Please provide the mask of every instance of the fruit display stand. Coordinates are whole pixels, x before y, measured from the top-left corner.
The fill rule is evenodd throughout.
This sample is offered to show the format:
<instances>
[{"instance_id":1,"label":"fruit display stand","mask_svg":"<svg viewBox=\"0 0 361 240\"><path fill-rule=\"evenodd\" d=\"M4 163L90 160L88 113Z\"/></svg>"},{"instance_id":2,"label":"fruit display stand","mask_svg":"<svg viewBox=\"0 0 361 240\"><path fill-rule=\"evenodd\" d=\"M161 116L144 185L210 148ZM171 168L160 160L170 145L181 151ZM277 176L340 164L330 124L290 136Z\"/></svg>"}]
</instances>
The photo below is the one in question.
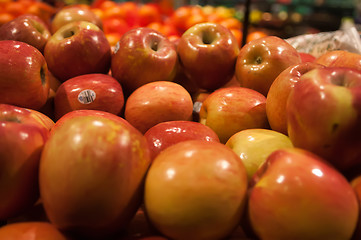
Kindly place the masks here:
<instances>
[{"instance_id":1,"label":"fruit display stand","mask_svg":"<svg viewBox=\"0 0 361 240\"><path fill-rule=\"evenodd\" d=\"M361 41L355 22L324 31L312 27L290 32L284 26L300 26L294 23L307 17L287 12L297 4L312 5L312 1L228 1L123 1L97 0L90 2L19 0L1 0L0 5L0 240L101 240L228 239L232 240L285 239L318 239L357 240L361 238Z\"/></svg>"}]
</instances>

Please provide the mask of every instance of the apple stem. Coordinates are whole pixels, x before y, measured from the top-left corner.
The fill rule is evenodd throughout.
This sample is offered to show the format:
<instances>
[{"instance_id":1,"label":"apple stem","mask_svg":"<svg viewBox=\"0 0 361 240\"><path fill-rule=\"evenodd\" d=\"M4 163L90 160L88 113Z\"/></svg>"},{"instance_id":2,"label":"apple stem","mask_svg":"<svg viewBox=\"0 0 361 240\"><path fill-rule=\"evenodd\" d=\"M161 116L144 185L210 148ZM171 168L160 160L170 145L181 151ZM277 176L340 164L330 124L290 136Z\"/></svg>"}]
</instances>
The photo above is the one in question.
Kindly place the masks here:
<instances>
[{"instance_id":1,"label":"apple stem","mask_svg":"<svg viewBox=\"0 0 361 240\"><path fill-rule=\"evenodd\" d=\"M153 41L155 42L152 42L151 47L152 50L157 51L158 49L158 45L159 45L157 41Z\"/></svg>"}]
</instances>

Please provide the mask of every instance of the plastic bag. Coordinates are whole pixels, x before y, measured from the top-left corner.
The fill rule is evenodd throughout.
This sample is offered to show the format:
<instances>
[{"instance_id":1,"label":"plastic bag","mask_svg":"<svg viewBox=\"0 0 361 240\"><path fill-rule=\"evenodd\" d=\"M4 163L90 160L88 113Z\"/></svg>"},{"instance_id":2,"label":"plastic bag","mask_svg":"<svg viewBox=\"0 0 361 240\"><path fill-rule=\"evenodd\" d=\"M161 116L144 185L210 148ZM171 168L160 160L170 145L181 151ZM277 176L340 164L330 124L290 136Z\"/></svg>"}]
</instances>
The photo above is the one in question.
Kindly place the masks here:
<instances>
[{"instance_id":1,"label":"plastic bag","mask_svg":"<svg viewBox=\"0 0 361 240\"><path fill-rule=\"evenodd\" d=\"M294 37L286 39L290 44L300 52L309 53L317 58L323 54L329 51L338 50L344 50L356 53L361 54L361 41L360 36L358 32L355 27L348 27L350 28L335 31L331 32L324 32L313 34L307 34Z\"/></svg>"}]
</instances>

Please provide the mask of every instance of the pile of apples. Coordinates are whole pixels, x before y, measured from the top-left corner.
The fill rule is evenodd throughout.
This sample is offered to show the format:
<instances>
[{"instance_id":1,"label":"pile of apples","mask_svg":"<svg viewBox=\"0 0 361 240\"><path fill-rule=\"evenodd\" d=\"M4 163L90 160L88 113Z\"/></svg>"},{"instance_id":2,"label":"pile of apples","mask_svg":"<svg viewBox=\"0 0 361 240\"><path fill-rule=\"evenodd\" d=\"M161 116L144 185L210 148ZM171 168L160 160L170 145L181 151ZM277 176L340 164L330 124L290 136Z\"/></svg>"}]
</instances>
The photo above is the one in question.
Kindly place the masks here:
<instances>
[{"instance_id":1,"label":"pile of apples","mask_svg":"<svg viewBox=\"0 0 361 240\"><path fill-rule=\"evenodd\" d=\"M234 34L222 24L213 22L196 23L184 31L176 41L150 27L138 27L125 31L113 49L103 30L105 24L94 12L78 7L68 7L57 12L49 26L40 18L31 14L22 15L0 26L0 221L0 239L62 240L67 239L255 239L361 239L360 207L361 201L361 55L340 50L328 52L318 58L299 52L285 40L275 36L266 36L249 42L241 48Z\"/></svg>"}]
</instances>

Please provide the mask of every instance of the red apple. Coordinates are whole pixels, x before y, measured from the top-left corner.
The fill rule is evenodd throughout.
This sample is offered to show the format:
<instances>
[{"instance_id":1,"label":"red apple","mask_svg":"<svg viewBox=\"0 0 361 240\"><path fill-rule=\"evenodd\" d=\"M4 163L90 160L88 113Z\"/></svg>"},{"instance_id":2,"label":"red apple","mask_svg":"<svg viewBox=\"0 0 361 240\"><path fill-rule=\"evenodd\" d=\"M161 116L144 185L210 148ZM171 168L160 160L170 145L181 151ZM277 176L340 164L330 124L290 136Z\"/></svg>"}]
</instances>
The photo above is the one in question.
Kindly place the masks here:
<instances>
[{"instance_id":1,"label":"red apple","mask_svg":"<svg viewBox=\"0 0 361 240\"><path fill-rule=\"evenodd\" d=\"M118 81L109 75L103 74L85 74L67 80L61 84L56 93L54 100L55 118L58 119L65 114L71 111L83 109L98 110L112 113L116 115L120 114L123 108L124 102L124 98L122 88Z\"/></svg>"},{"instance_id":2,"label":"red apple","mask_svg":"<svg viewBox=\"0 0 361 240\"><path fill-rule=\"evenodd\" d=\"M361 72L348 68L337 68L327 67L325 68L317 68L305 73L295 85L289 96L286 108L287 112L288 134L295 147L306 149L326 159L343 172L351 169L357 166L361 166L361 122L360 118L361 110Z\"/></svg>"},{"instance_id":3,"label":"red apple","mask_svg":"<svg viewBox=\"0 0 361 240\"><path fill-rule=\"evenodd\" d=\"M111 68L112 76L118 80L127 94L128 95L136 89L144 84L156 81L171 81L175 76L178 62L177 59L177 53L174 44L170 42L168 38L164 36L160 33L153 29L147 28L136 28L125 33L119 41L112 57Z\"/></svg>"},{"instance_id":4,"label":"red apple","mask_svg":"<svg viewBox=\"0 0 361 240\"><path fill-rule=\"evenodd\" d=\"M268 128L268 123L266 113L266 98L260 93L252 89L240 87L231 87L227 88L222 88L217 90L212 93L204 100L199 113L200 121L203 124L209 127L216 132L221 142L225 144L230 137L241 130L253 128Z\"/></svg>"},{"instance_id":5,"label":"red apple","mask_svg":"<svg viewBox=\"0 0 361 240\"><path fill-rule=\"evenodd\" d=\"M361 70L361 55L356 53L349 52L345 50L333 50L335 51L330 51L325 53L316 59L315 62L328 67L346 67L353 68L359 70Z\"/></svg>"},{"instance_id":6,"label":"red apple","mask_svg":"<svg viewBox=\"0 0 361 240\"><path fill-rule=\"evenodd\" d=\"M239 156L243 163L245 167L247 172L248 180L251 180L253 176L260 166L265 162L267 158L272 152L282 148L288 148L293 147L291 140L285 135L276 131L271 130L267 129L246 129L236 133L229 138L225 145L229 147Z\"/></svg>"},{"instance_id":7,"label":"red apple","mask_svg":"<svg viewBox=\"0 0 361 240\"><path fill-rule=\"evenodd\" d=\"M308 62L303 62L305 63L296 64L289 67L282 71L273 82L270 87L267 95L266 104L266 111L270 127L274 130L287 135L287 120L286 105L288 97L290 92L293 88L296 82L298 82L302 75L313 69L323 67L325 66L316 63Z\"/></svg>"},{"instance_id":8,"label":"red apple","mask_svg":"<svg viewBox=\"0 0 361 240\"><path fill-rule=\"evenodd\" d=\"M52 19L51 22L51 30L53 34L57 31L62 27L69 23L79 21L85 21L90 22L96 25L101 29L103 28L102 20L101 20L99 16L94 13L91 9L77 6L66 6L68 7L61 8L55 15Z\"/></svg>"},{"instance_id":9,"label":"red apple","mask_svg":"<svg viewBox=\"0 0 361 240\"><path fill-rule=\"evenodd\" d=\"M251 225L257 236L261 239L275 239L279 240L300 239L350 239L355 229L358 220L359 208L356 195L346 178L325 161L316 155L304 150L295 148L291 148L274 151L268 158L265 164L254 175L248 203L248 215Z\"/></svg>"},{"instance_id":10,"label":"red apple","mask_svg":"<svg viewBox=\"0 0 361 240\"><path fill-rule=\"evenodd\" d=\"M160 153L154 160L146 177L144 199L146 213L151 223L164 235L172 239L224 239L230 235L239 224L244 208L247 186L247 178L245 168L237 155L229 148L220 143L200 140L190 140L181 142L169 147Z\"/></svg>"},{"instance_id":11,"label":"red apple","mask_svg":"<svg viewBox=\"0 0 361 240\"><path fill-rule=\"evenodd\" d=\"M151 154L152 160L162 151L170 146L182 141L191 140L197 140L212 141L219 142L219 139L216 133L209 127L197 122L189 121L166 121L158 124L150 128L144 135L148 141L149 147Z\"/></svg>"},{"instance_id":12,"label":"red apple","mask_svg":"<svg viewBox=\"0 0 361 240\"><path fill-rule=\"evenodd\" d=\"M167 121L180 120L192 120L193 104L190 94L179 84L167 81L157 81L155 82L149 83L142 86L135 90L128 98L125 105L125 119L132 125L144 134L150 128L159 123Z\"/></svg>"},{"instance_id":13,"label":"red apple","mask_svg":"<svg viewBox=\"0 0 361 240\"><path fill-rule=\"evenodd\" d=\"M212 91L224 85L233 77L234 73L236 60L239 52L239 47L233 34L227 28L220 24L207 22L194 25L185 32L184 32L179 41L177 49L181 63L184 68L185 74L200 88Z\"/></svg>"},{"instance_id":14,"label":"red apple","mask_svg":"<svg viewBox=\"0 0 361 240\"><path fill-rule=\"evenodd\" d=\"M4 104L0 104L0 121L6 121L22 123L31 124L48 131L53 127L54 123L51 119L44 114L36 110L23 108L15 106L15 105Z\"/></svg>"},{"instance_id":15,"label":"red apple","mask_svg":"<svg viewBox=\"0 0 361 240\"><path fill-rule=\"evenodd\" d=\"M114 234L125 229L140 206L142 199L143 187L143 180L150 164L150 154L145 137L133 127L122 122L99 116L77 116L66 121L54 131L45 145L40 162L39 179L40 192L46 213L51 223L64 232L78 239L87 239L91 238L108 239Z\"/></svg>"},{"instance_id":16,"label":"red apple","mask_svg":"<svg viewBox=\"0 0 361 240\"><path fill-rule=\"evenodd\" d=\"M85 74L94 73L108 73L110 68L111 56L111 49L108 41L103 31L99 27L92 23L84 21L72 22L62 27L49 38L44 50L44 55L49 68L53 75L61 81L63 82L73 77Z\"/></svg>"},{"instance_id":17,"label":"red apple","mask_svg":"<svg viewBox=\"0 0 361 240\"><path fill-rule=\"evenodd\" d=\"M49 92L49 81L47 64L41 52L34 47L26 43L10 40L0 41L0 103L12 104L17 106L35 109L39 109L46 103Z\"/></svg>"},{"instance_id":18,"label":"red apple","mask_svg":"<svg viewBox=\"0 0 361 240\"><path fill-rule=\"evenodd\" d=\"M76 110L69 112L65 114L59 119L56 121L54 125L51 129L51 134L59 127L65 123L68 120L75 117L80 116L96 116L108 118L114 121L119 121L122 123L130 125L125 119L121 117L111 113L99 110L94 110L82 109L80 110Z\"/></svg>"},{"instance_id":19,"label":"red apple","mask_svg":"<svg viewBox=\"0 0 361 240\"><path fill-rule=\"evenodd\" d=\"M304 62L314 62L316 59L316 57L311 54L303 52L299 52L300 58L301 56L301 61Z\"/></svg>"},{"instance_id":20,"label":"red apple","mask_svg":"<svg viewBox=\"0 0 361 240\"><path fill-rule=\"evenodd\" d=\"M43 147L48 138L49 131L31 111L21 108L9 105L1 104L0 107L0 181L0 220L4 220L21 215L35 203L39 197L38 186L38 171L40 158Z\"/></svg>"},{"instance_id":21,"label":"red apple","mask_svg":"<svg viewBox=\"0 0 361 240\"><path fill-rule=\"evenodd\" d=\"M267 36L258 39L252 40L242 47L238 56L235 71L236 77L242 87L251 88L267 96L268 91L272 83L281 72L290 66L301 63L301 59L299 54L295 48L283 39L275 36Z\"/></svg>"},{"instance_id":22,"label":"red apple","mask_svg":"<svg viewBox=\"0 0 361 240\"><path fill-rule=\"evenodd\" d=\"M4 226L0 228L0 239L5 240L62 240L66 240L66 237L50 223L46 222L36 222L32 221L30 222L22 222L9 224Z\"/></svg>"},{"instance_id":23,"label":"red apple","mask_svg":"<svg viewBox=\"0 0 361 240\"><path fill-rule=\"evenodd\" d=\"M4 23L0 28L0 40L12 40L24 42L35 47L41 52L43 52L45 45L49 38L50 38L51 34L45 22L39 17L35 15L31 14L23 14L16 18L11 21Z\"/></svg>"},{"instance_id":24,"label":"red apple","mask_svg":"<svg viewBox=\"0 0 361 240\"><path fill-rule=\"evenodd\" d=\"M361 176L359 172L354 178L352 178L350 183L356 194L358 201L360 207L361 205ZM359 208L359 218L356 229L355 230L353 235L352 240L356 240L361 239L361 218L360 220L361 212L361 208Z\"/></svg>"}]
</instances>

